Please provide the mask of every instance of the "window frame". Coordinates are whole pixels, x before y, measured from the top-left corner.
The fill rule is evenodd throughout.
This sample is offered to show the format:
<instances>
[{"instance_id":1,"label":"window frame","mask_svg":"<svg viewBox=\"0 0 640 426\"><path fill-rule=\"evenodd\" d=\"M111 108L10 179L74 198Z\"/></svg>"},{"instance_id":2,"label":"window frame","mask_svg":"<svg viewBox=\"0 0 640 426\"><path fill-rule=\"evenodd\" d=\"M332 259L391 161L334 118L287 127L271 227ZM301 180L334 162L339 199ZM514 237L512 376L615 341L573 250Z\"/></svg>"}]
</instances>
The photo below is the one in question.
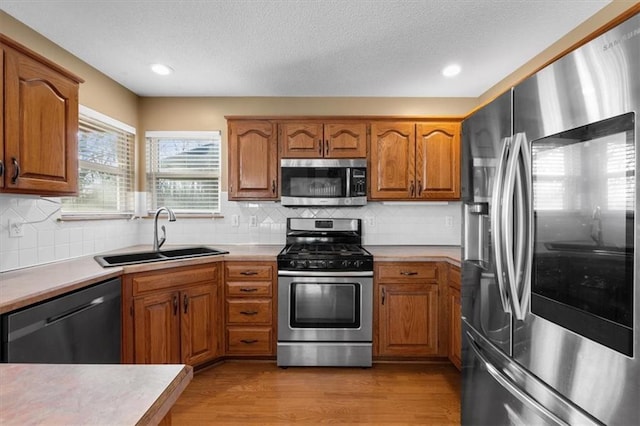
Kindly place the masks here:
<instances>
[{"instance_id":1,"label":"window frame","mask_svg":"<svg viewBox=\"0 0 640 426\"><path fill-rule=\"evenodd\" d=\"M123 190L129 193L130 200L125 210L121 211L100 212L98 211L72 211L64 210L64 199L74 197L61 197L61 213L60 220L103 220L129 218L134 217L136 208L134 195L135 193L136 169L136 139L137 135L136 128L132 126L83 105L79 105L79 125L84 117L97 122L102 125L113 128L122 132L129 134L127 139L131 145L124 150L128 149L130 153L128 166L128 170L124 170L120 168L85 161L78 158L78 175L82 168L102 172L112 173L115 170L121 173L115 173L124 176L129 173L128 187ZM82 183L79 179L78 184L78 192L80 192ZM78 157L81 155L78 149Z\"/></svg>"},{"instance_id":2,"label":"window frame","mask_svg":"<svg viewBox=\"0 0 640 426\"><path fill-rule=\"evenodd\" d=\"M222 175L222 133L220 130L200 131L156 131L145 131L145 152L144 156L145 172L144 171L146 188L144 193L146 198L146 202L144 208L149 216L153 215L157 209L163 206L154 206L154 196L153 191L156 185L150 185L151 179L150 175L153 174L153 179L162 178L177 178L213 180L217 180L217 209L211 210L198 209L194 210L186 210L169 205L168 207L172 208L178 216L187 217L221 217ZM148 169L151 163L150 154L150 144L159 139L170 139L201 140L212 141L218 145L218 159L217 170L193 171L186 171L182 169L178 172L157 171L153 172Z\"/></svg>"}]
</instances>

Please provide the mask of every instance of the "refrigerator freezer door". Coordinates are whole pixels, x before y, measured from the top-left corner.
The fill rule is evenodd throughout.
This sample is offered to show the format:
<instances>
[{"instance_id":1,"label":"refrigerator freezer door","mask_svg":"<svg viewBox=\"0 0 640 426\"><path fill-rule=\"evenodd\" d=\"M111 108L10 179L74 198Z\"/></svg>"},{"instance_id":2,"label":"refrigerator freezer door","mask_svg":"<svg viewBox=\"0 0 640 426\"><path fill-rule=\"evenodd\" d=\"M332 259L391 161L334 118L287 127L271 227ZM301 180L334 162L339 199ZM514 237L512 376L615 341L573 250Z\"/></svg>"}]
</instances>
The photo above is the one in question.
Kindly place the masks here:
<instances>
[{"instance_id":1,"label":"refrigerator freezer door","mask_svg":"<svg viewBox=\"0 0 640 426\"><path fill-rule=\"evenodd\" d=\"M577 425L585 426L601 424L551 390L512 361L494 347L485 339L463 322L463 338L467 352L463 366L462 414L461 423L465 425Z\"/></svg>"}]
</instances>

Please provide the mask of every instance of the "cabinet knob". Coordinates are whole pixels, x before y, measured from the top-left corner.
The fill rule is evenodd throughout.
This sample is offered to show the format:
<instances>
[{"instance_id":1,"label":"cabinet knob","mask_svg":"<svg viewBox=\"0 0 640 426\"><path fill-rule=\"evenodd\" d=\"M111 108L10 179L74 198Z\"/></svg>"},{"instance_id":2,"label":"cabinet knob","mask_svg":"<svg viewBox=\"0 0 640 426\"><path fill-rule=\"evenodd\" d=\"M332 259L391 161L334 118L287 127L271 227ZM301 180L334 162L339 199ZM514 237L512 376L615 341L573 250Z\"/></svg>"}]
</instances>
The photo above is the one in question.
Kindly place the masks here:
<instances>
[{"instance_id":1,"label":"cabinet knob","mask_svg":"<svg viewBox=\"0 0 640 426\"><path fill-rule=\"evenodd\" d=\"M414 197L415 193L415 182L412 180L410 183L410 196L413 197Z\"/></svg>"},{"instance_id":2,"label":"cabinet knob","mask_svg":"<svg viewBox=\"0 0 640 426\"><path fill-rule=\"evenodd\" d=\"M322 141L320 138L318 141L318 155L321 156L322 154Z\"/></svg>"},{"instance_id":3,"label":"cabinet knob","mask_svg":"<svg viewBox=\"0 0 640 426\"><path fill-rule=\"evenodd\" d=\"M173 299L173 305L174 315L177 315L178 307L178 296L174 296Z\"/></svg>"},{"instance_id":4,"label":"cabinet knob","mask_svg":"<svg viewBox=\"0 0 640 426\"><path fill-rule=\"evenodd\" d=\"M382 289L382 299L381 304L384 305L385 303L386 295L386 291L384 287Z\"/></svg>"},{"instance_id":5,"label":"cabinet knob","mask_svg":"<svg viewBox=\"0 0 640 426\"><path fill-rule=\"evenodd\" d=\"M184 311L185 315L187 313L188 309L189 300L187 295L185 294L183 297L183 301Z\"/></svg>"},{"instance_id":6,"label":"cabinet knob","mask_svg":"<svg viewBox=\"0 0 640 426\"><path fill-rule=\"evenodd\" d=\"M325 156L328 156L329 154L329 140L326 140L325 143Z\"/></svg>"},{"instance_id":7,"label":"cabinet knob","mask_svg":"<svg viewBox=\"0 0 640 426\"><path fill-rule=\"evenodd\" d=\"M422 184L421 180L418 180L418 194L416 195L421 196L423 190L422 185Z\"/></svg>"},{"instance_id":8,"label":"cabinet knob","mask_svg":"<svg viewBox=\"0 0 640 426\"><path fill-rule=\"evenodd\" d=\"M275 180L272 180L272 194L276 195L276 185Z\"/></svg>"}]
</instances>

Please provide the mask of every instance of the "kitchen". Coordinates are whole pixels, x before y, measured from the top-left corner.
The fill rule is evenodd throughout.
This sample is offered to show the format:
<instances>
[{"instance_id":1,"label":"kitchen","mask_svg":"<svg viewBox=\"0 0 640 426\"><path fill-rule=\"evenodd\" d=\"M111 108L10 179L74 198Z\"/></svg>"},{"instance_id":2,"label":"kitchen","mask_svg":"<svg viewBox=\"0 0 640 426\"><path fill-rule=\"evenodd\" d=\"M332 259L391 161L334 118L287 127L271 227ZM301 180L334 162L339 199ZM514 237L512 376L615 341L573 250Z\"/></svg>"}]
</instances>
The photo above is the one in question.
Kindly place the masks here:
<instances>
[{"instance_id":1,"label":"kitchen","mask_svg":"<svg viewBox=\"0 0 640 426\"><path fill-rule=\"evenodd\" d=\"M445 116L464 117L474 108L501 93L489 93L484 101L480 98L427 99L399 98L385 99L378 104L367 100L348 98L340 101L308 98L223 98L217 99L200 98L138 97L112 82L108 82L110 91L108 98L117 104L101 106L96 99L86 98L90 92L100 98L102 88L89 84L97 71L68 65L86 80L80 90L80 102L119 119L128 110L140 124L134 127L149 130L174 130L186 127L197 130L221 129L223 141L231 136L224 134L227 124L224 116L265 116L278 117L303 111L305 115L328 116L350 115L354 112L365 115L406 115ZM360 217L365 225L362 240L364 247L390 244L448 246L460 245L461 216L459 202L435 201L427 205L406 201L372 202L361 208L303 210L300 214L323 218ZM9 271L36 264L150 243L153 224L149 220L114 221L98 225L67 221L53 226L35 237L31 227L25 227L25 237L8 240L6 227L2 237L2 271ZM291 211L274 202L228 201L223 191L220 202L224 218L178 219L175 223L163 221L170 244L204 244L216 246L252 243L283 246L287 219ZM3 227L13 214L24 212L23 222L38 222L56 214L55 203L12 195L7 202L9 208L3 211ZM32 48L44 45L46 56L61 63L78 61L54 49L52 56L51 43L3 13L3 31ZM582 38L628 9L629 5L614 1L607 11L610 15L590 30L583 29ZM223 190L231 184L225 181L228 171L223 160L221 174ZM138 187L144 188L144 175L138 175ZM61 245L57 244L57 231L61 234ZM98 74L96 80L105 81L106 77ZM217 117L218 122L211 123L209 117ZM138 135L139 146L143 146L142 136ZM121 234L125 238L111 238ZM113 94L122 94L121 99ZM238 225L234 226L236 216Z\"/></svg>"}]
</instances>

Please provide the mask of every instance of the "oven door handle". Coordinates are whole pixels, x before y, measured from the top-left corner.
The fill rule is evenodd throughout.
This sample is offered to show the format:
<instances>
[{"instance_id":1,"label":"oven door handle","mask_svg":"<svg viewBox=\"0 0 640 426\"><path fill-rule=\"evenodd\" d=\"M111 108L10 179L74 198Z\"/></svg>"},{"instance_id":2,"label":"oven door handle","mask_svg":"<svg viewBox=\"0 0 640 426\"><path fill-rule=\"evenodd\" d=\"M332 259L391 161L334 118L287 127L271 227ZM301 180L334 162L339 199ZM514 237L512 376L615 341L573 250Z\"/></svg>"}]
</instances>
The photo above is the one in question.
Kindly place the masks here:
<instances>
[{"instance_id":1,"label":"oven door handle","mask_svg":"<svg viewBox=\"0 0 640 426\"><path fill-rule=\"evenodd\" d=\"M296 271L278 270L278 276L305 277L373 277L373 271L308 271L310 270L302 271Z\"/></svg>"}]
</instances>

